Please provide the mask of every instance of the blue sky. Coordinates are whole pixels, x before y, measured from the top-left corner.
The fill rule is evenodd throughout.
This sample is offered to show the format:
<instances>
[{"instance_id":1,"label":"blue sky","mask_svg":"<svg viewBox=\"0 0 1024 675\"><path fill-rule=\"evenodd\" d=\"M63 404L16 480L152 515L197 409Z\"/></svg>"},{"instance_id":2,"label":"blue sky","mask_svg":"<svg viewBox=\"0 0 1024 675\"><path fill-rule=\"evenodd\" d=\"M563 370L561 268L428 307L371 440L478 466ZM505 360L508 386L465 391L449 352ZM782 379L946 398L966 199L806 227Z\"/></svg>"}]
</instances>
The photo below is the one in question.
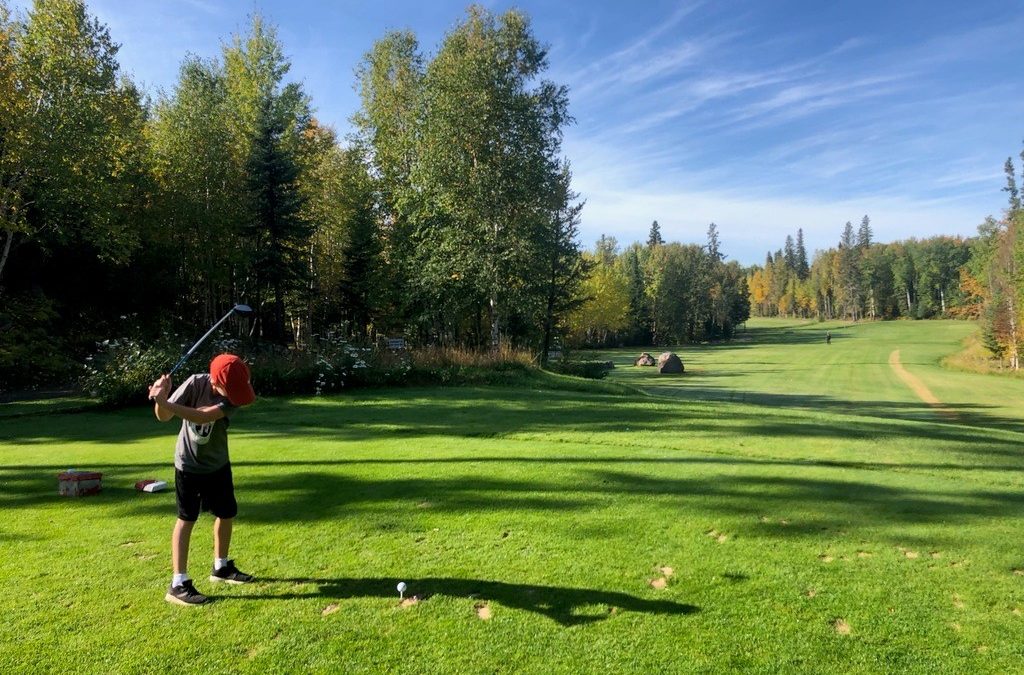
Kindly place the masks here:
<instances>
[{"instance_id":1,"label":"blue sky","mask_svg":"<svg viewBox=\"0 0 1024 675\"><path fill-rule=\"evenodd\" d=\"M999 215L1004 207L1002 164L1012 154L1018 164L1024 136L1024 0L876 1L719 0L674 2L530 2L482 2L497 12L516 5L532 17L535 34L550 47L548 78L570 86L571 111L578 122L566 132L564 149L574 168L576 190L587 200L581 232L588 247L603 232L625 243L645 239L652 220L658 219L666 239L702 243L709 221L717 222L726 254L744 263L758 262L802 227L810 250L834 245L845 222L869 214L878 241L943 233L970 235L987 214ZM216 55L223 39L246 27L248 15L258 10L276 24L293 64L292 73L312 96L319 118L344 134L358 105L352 71L369 46L389 28L412 28L427 53L433 52L447 30L464 15L465 2L314 2L310 0L90 0L89 5L122 45L121 64L150 91L172 88L184 54Z\"/></svg>"}]
</instances>

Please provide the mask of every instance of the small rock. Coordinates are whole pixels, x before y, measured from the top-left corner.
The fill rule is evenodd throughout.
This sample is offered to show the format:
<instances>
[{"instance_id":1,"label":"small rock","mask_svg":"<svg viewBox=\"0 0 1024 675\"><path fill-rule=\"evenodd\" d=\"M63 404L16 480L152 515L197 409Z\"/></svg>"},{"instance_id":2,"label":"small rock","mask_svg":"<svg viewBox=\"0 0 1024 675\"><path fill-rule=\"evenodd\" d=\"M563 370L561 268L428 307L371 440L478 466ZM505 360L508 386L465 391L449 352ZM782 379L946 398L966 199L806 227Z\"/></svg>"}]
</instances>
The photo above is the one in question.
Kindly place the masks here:
<instances>
[{"instance_id":1,"label":"small rock","mask_svg":"<svg viewBox=\"0 0 1024 675\"><path fill-rule=\"evenodd\" d=\"M657 362L652 355L644 351L634 362L634 366L643 366L647 367L651 366L655 366Z\"/></svg>"}]
</instances>

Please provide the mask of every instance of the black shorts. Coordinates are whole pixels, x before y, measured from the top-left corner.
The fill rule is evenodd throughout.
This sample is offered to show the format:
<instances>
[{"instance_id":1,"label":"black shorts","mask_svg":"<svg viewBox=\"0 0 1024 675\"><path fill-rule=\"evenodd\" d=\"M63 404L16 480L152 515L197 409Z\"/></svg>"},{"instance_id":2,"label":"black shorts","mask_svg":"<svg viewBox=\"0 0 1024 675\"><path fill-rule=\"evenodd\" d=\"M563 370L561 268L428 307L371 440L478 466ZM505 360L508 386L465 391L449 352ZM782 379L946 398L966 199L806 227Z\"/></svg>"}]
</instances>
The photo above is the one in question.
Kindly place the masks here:
<instances>
[{"instance_id":1,"label":"black shorts","mask_svg":"<svg viewBox=\"0 0 1024 675\"><path fill-rule=\"evenodd\" d=\"M219 518L234 518L237 514L237 504L234 494L231 466L229 464L209 474L193 473L175 469L175 486L179 519L192 522L197 521L201 511L207 511Z\"/></svg>"}]
</instances>

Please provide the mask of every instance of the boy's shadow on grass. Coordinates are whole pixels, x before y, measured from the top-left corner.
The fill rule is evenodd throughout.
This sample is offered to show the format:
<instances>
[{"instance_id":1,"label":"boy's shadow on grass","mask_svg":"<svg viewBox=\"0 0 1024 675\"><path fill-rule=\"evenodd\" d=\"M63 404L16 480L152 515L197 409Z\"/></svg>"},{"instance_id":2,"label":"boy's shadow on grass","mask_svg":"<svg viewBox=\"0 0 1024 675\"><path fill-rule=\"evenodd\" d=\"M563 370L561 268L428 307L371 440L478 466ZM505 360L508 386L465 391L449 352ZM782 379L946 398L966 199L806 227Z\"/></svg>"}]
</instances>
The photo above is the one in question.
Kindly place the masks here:
<instances>
[{"instance_id":1,"label":"boy's shadow on grass","mask_svg":"<svg viewBox=\"0 0 1024 675\"><path fill-rule=\"evenodd\" d=\"M672 615L692 614L700 611L697 606L666 600L647 600L619 592L598 590L510 583L473 579L432 578L406 579L407 586L406 597L416 596L423 602L436 595L470 599L482 602L492 601L502 606L529 611L544 615L564 626L570 626L596 622L622 611ZM321 598L334 600L367 597L391 598L398 604L397 578L342 578L328 579L306 578L263 578L258 582L319 586L316 591L260 595L248 595L232 596L231 600Z\"/></svg>"}]
</instances>

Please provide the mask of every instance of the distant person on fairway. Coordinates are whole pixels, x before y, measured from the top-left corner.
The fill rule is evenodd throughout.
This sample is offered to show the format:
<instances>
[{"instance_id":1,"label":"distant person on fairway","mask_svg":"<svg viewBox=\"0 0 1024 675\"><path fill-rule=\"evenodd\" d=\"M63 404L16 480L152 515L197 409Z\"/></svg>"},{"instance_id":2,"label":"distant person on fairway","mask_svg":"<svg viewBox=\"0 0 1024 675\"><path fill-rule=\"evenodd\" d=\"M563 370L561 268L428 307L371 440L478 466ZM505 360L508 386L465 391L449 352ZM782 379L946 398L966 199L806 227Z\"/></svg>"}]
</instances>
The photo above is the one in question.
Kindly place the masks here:
<instances>
[{"instance_id":1,"label":"distant person on fairway","mask_svg":"<svg viewBox=\"0 0 1024 675\"><path fill-rule=\"evenodd\" d=\"M832 339L830 331L827 331L825 336L826 344L830 344Z\"/></svg>"},{"instance_id":2,"label":"distant person on fairway","mask_svg":"<svg viewBox=\"0 0 1024 675\"><path fill-rule=\"evenodd\" d=\"M248 367L239 357L231 354L220 354L211 361L209 374L197 374L190 377L171 395L171 376L164 375L153 383L149 392L157 419L165 423L175 417L183 419L175 450L175 481L178 515L172 538L173 578L165 598L168 602L188 606L204 604L209 598L197 591L187 573L190 535L202 509L214 514L214 564L209 581L237 584L251 582L253 577L240 571L228 556L233 520L237 513L228 448L229 418L237 408L252 403L255 398Z\"/></svg>"}]
</instances>

